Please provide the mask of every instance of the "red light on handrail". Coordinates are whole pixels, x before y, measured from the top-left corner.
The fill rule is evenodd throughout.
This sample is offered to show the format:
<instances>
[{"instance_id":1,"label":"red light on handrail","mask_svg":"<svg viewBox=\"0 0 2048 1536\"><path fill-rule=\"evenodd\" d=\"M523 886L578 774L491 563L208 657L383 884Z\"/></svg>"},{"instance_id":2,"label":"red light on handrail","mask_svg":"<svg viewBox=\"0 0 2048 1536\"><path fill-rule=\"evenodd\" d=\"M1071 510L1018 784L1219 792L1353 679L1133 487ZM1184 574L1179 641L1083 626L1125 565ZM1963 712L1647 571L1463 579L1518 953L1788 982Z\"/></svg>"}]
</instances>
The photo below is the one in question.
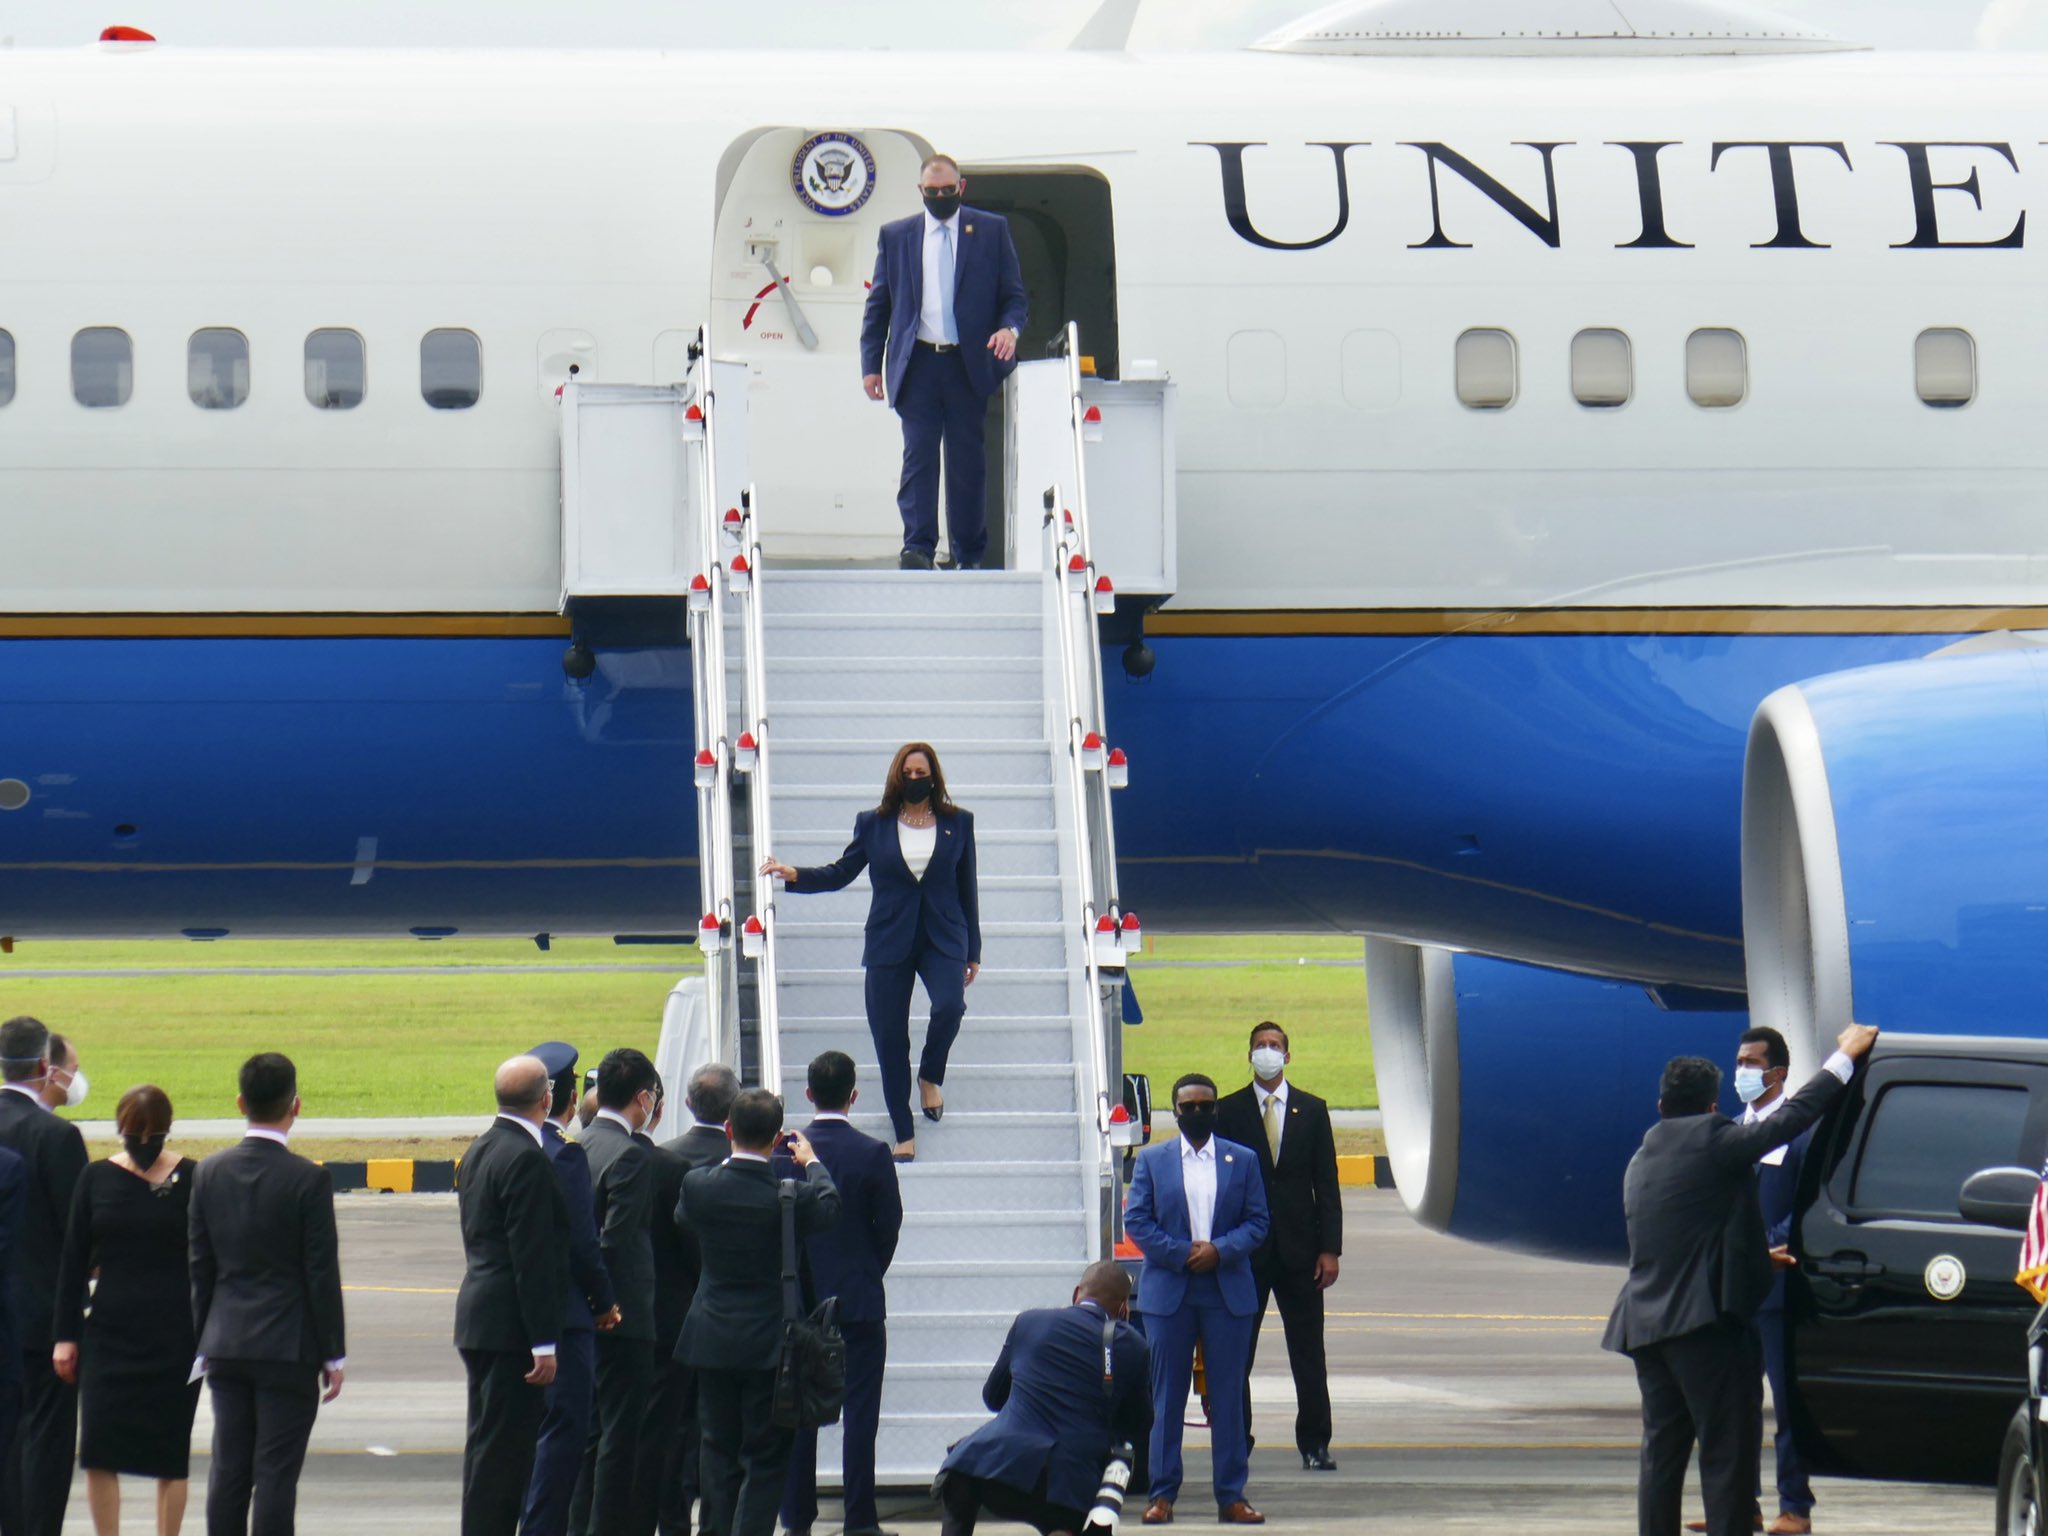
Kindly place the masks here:
<instances>
[{"instance_id":1,"label":"red light on handrail","mask_svg":"<svg viewBox=\"0 0 2048 1536\"><path fill-rule=\"evenodd\" d=\"M700 405L693 403L686 409L685 420L692 422L702 422L704 418L702 409Z\"/></svg>"},{"instance_id":2,"label":"red light on handrail","mask_svg":"<svg viewBox=\"0 0 2048 1536\"><path fill-rule=\"evenodd\" d=\"M1083 416L1083 423L1087 425L1099 425L1102 421L1102 413L1099 407L1090 405L1085 409Z\"/></svg>"},{"instance_id":3,"label":"red light on handrail","mask_svg":"<svg viewBox=\"0 0 2048 1536\"><path fill-rule=\"evenodd\" d=\"M117 24L104 28L99 37L100 42L109 42L153 43L159 40L152 34L137 27Z\"/></svg>"}]
</instances>

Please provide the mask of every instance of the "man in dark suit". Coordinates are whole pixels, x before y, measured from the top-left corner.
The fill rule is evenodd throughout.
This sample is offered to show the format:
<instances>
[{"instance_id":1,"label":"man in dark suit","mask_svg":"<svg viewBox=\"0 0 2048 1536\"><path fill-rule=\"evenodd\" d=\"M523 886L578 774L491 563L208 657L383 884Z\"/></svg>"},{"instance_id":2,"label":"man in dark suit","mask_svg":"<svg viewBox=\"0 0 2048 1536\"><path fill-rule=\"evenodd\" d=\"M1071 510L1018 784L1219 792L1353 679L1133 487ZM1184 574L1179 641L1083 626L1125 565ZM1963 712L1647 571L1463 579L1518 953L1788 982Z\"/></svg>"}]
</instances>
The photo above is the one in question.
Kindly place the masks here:
<instances>
[{"instance_id":1,"label":"man in dark suit","mask_svg":"<svg viewBox=\"0 0 2048 1536\"><path fill-rule=\"evenodd\" d=\"M1287 1080L1291 1051L1284 1028L1264 1021L1252 1030L1249 1047L1255 1081L1218 1101L1217 1135L1255 1150L1265 1187L1271 1224L1267 1240L1253 1256L1253 1273L1258 1289L1258 1310L1247 1368L1254 1362L1268 1299L1278 1300L1297 1401L1295 1440L1305 1470L1336 1470L1329 1450L1332 1428L1325 1351L1324 1292L1337 1281L1341 1251L1343 1214L1333 1130L1327 1103ZM1247 1375L1244 1417L1249 1439L1252 1420Z\"/></svg>"},{"instance_id":2,"label":"man in dark suit","mask_svg":"<svg viewBox=\"0 0 2048 1536\"><path fill-rule=\"evenodd\" d=\"M698 1494L701 1430L696 1409L696 1380L690 1367L675 1358L675 1349L702 1271L697 1239L676 1219L682 1179L693 1170L723 1163L732 1151L725 1125L740 1087L736 1074L724 1064L708 1063L691 1074L684 1098L689 1127L659 1149L655 1252L657 1283L657 1378L649 1413L649 1433L643 1436L633 1524L635 1533L655 1529L663 1536L691 1536L691 1510ZM650 1501L654 1512L653 1525L648 1524Z\"/></svg>"},{"instance_id":3,"label":"man in dark suit","mask_svg":"<svg viewBox=\"0 0 2048 1536\"><path fill-rule=\"evenodd\" d=\"M783 1124L782 1105L774 1094L755 1087L738 1094L728 1124L734 1152L724 1165L691 1171L685 1178L678 1216L699 1241L703 1271L678 1343L678 1358L695 1368L698 1382L705 1527L720 1536L772 1536L794 1434L772 1422L772 1404L783 1329L781 1201L770 1160ZM840 1219L840 1197L829 1172L801 1132L791 1132L785 1147L806 1176L796 1187L795 1225L798 1243Z\"/></svg>"},{"instance_id":4,"label":"man in dark suit","mask_svg":"<svg viewBox=\"0 0 2048 1536\"><path fill-rule=\"evenodd\" d=\"M320 1401L332 1402L342 1391L345 1362L344 1313L332 1181L324 1167L288 1151L288 1134L300 1111L295 1065L280 1053L253 1055L240 1070L238 1106L248 1125L242 1142L203 1159L193 1177L188 1221L190 1274L196 1339L210 1391L214 1424L206 1513L208 1536L289 1536L294 1529L297 1486Z\"/></svg>"},{"instance_id":5,"label":"man in dark suit","mask_svg":"<svg viewBox=\"0 0 2048 1536\"><path fill-rule=\"evenodd\" d=\"M581 1137L591 1172L603 1254L622 1311L619 1325L596 1340L596 1420L587 1443L584 1471L572 1501L571 1528L591 1536L628 1536L636 1467L655 1374L653 1346L657 1331L654 1240L657 1167L652 1145L638 1135L652 1120L661 1080L649 1057L635 1048L610 1051L599 1064L596 1087L600 1107Z\"/></svg>"},{"instance_id":6,"label":"man in dark suit","mask_svg":"<svg viewBox=\"0 0 2048 1536\"><path fill-rule=\"evenodd\" d=\"M1774 1278L1751 1166L1765 1153L1798 1137L1836 1101L1878 1034L1875 1028L1851 1024L1838 1036L1838 1049L1793 1099L1767 1119L1739 1126L1715 1111L1721 1079L1718 1067L1701 1057L1678 1057L1666 1065L1660 1082L1659 1115L1628 1167L1623 1185L1631 1265L1603 1338L1603 1347L1632 1356L1644 1405L1637 1516L1641 1536L1678 1536L1686 1467L1697 1438L1708 1529L1715 1536L1741 1536L1752 1527L1761 1425L1760 1391L1750 1325Z\"/></svg>"},{"instance_id":7,"label":"man in dark suit","mask_svg":"<svg viewBox=\"0 0 2048 1536\"><path fill-rule=\"evenodd\" d=\"M1014 1321L984 1388L984 1402L997 1416L951 1448L941 1468L942 1536L972 1536L980 1510L1050 1532L1080 1533L1113 1447L1140 1442L1151 1426L1154 1413L1147 1342L1128 1322L1131 1294L1130 1278L1118 1262L1104 1259L1086 1270L1069 1307L1026 1311Z\"/></svg>"},{"instance_id":8,"label":"man in dark suit","mask_svg":"<svg viewBox=\"0 0 2048 1536\"><path fill-rule=\"evenodd\" d=\"M884 1277L897 1247L903 1213L898 1177L889 1145L854 1129L847 1116L857 1097L855 1063L846 1053L830 1049L809 1065L807 1095L817 1111L804 1132L839 1189L842 1213L836 1225L807 1239L810 1306L837 1297L837 1318L846 1348L847 1392L842 1417L843 1536L889 1536L879 1529L875 1490L875 1455L886 1354L886 1301ZM817 1516L817 1430L798 1430L782 1510L782 1525L794 1536L807 1536Z\"/></svg>"},{"instance_id":9,"label":"man in dark suit","mask_svg":"<svg viewBox=\"0 0 2048 1536\"><path fill-rule=\"evenodd\" d=\"M547 1388L556 1376L556 1358L570 1287L568 1257L571 1240L567 1201L545 1151L542 1127L553 1102L547 1067L533 1056L518 1056L499 1066L494 1081L498 1115L472 1145L458 1166L458 1202L466 1268L456 1301L454 1336L467 1378L467 1414L460 1529L463 1536L514 1536L531 1479Z\"/></svg>"},{"instance_id":10,"label":"man in dark suit","mask_svg":"<svg viewBox=\"0 0 2048 1536\"><path fill-rule=\"evenodd\" d=\"M21 1325L17 1315L16 1279L21 1259L24 1214L29 1198L29 1182L25 1161L14 1152L0 1146L0 1454L13 1455L15 1433L21 1415L22 1377ZM14 1528L0 1524L0 1532Z\"/></svg>"},{"instance_id":11,"label":"man in dark suit","mask_svg":"<svg viewBox=\"0 0 2048 1536\"><path fill-rule=\"evenodd\" d=\"M51 1075L50 1032L40 1021L23 1015L0 1025L0 1145L21 1157L26 1181L14 1282L17 1353L20 1406L17 1430L0 1459L0 1527L10 1536L60 1536L76 1457L77 1388L57 1378L51 1362L56 1276L74 1189L88 1159L80 1130L52 1113L41 1095Z\"/></svg>"},{"instance_id":12,"label":"man in dark suit","mask_svg":"<svg viewBox=\"0 0 2048 1536\"><path fill-rule=\"evenodd\" d=\"M551 1077L551 1104L542 1129L543 1146L560 1184L568 1211L570 1284L557 1348L555 1377L545 1390L545 1407L520 1527L523 1536L566 1536L572 1495L582 1466L594 1408L595 1335L617 1326L619 1310L600 1246L590 1172L584 1150L563 1133L576 1110L579 1093L576 1049L564 1042L546 1042L529 1053L542 1062Z\"/></svg>"},{"instance_id":13,"label":"man in dark suit","mask_svg":"<svg viewBox=\"0 0 2048 1536\"><path fill-rule=\"evenodd\" d=\"M1203 1349L1211 1427L1213 1490L1221 1523L1263 1524L1265 1517L1245 1500L1249 1448L1243 1414L1250 1341L1257 1314L1257 1291L1250 1259L1269 1234L1269 1214L1254 1152L1215 1135L1217 1092L1211 1078L1189 1073L1175 1082L1172 1100L1181 1138L1149 1146L1139 1154L1125 1209L1125 1231L1146 1256L1137 1299L1151 1353L1150 1371L1154 1401L1150 1453L1150 1500L1142 1518L1147 1525L1169 1523L1182 1481L1182 1429L1197 1341Z\"/></svg>"},{"instance_id":14,"label":"man in dark suit","mask_svg":"<svg viewBox=\"0 0 2048 1536\"><path fill-rule=\"evenodd\" d=\"M860 335L864 389L871 400L891 400L903 423L904 455L898 501L904 527L902 569L932 569L938 533L937 512L942 443L948 524L956 569L974 569L982 563L986 547L983 428L988 402L1014 367L1017 342L1027 316L1026 293L1006 218L962 204L965 181L951 156L928 156L919 172L923 212L884 225Z\"/></svg>"}]
</instances>

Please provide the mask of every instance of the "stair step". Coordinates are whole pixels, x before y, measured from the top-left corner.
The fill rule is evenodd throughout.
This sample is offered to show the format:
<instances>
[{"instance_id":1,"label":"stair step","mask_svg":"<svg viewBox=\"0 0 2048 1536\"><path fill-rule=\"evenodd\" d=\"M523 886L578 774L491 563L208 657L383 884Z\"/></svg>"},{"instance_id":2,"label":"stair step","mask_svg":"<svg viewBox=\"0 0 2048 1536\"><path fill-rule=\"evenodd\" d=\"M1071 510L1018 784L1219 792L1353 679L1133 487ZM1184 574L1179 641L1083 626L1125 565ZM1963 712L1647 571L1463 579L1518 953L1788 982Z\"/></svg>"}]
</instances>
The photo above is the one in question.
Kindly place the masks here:
<instances>
[{"instance_id":1,"label":"stair step","mask_svg":"<svg viewBox=\"0 0 2048 1536\"><path fill-rule=\"evenodd\" d=\"M1043 708L1044 672L1042 658L960 658L952 656L896 657L845 653L823 658L784 658L771 651L767 659L766 680L772 719L792 705L813 702L865 702L921 708L927 721L943 720L952 713L954 699L976 702L1027 702Z\"/></svg>"},{"instance_id":2,"label":"stair step","mask_svg":"<svg viewBox=\"0 0 2048 1536\"><path fill-rule=\"evenodd\" d=\"M773 742L773 768L777 800L792 788L867 784L870 804L879 798L883 779L901 741L879 740L852 742L795 739L779 732ZM1052 755L1048 747L1017 744L984 744L972 741L932 740L939 753L948 787L957 800L972 796L982 785L1051 786ZM946 723L942 713L932 721L932 736L945 735L937 727Z\"/></svg>"},{"instance_id":3,"label":"stair step","mask_svg":"<svg viewBox=\"0 0 2048 1536\"><path fill-rule=\"evenodd\" d=\"M1067 1210L906 1213L896 1256L897 1261L961 1259L988 1253L1026 1253L1045 1259L1065 1258L1082 1265L1087 1261L1092 1215L1071 1208Z\"/></svg>"},{"instance_id":4,"label":"stair step","mask_svg":"<svg viewBox=\"0 0 2048 1536\"><path fill-rule=\"evenodd\" d=\"M855 922L826 922L808 923L791 920L781 923L778 930L779 964L809 970L860 967L865 943L864 924ZM1044 970L1063 968L1068 964L1069 936L1060 923L984 923L980 924L985 955L1011 969ZM778 899L778 918L787 910Z\"/></svg>"},{"instance_id":5,"label":"stair step","mask_svg":"<svg viewBox=\"0 0 2048 1536\"><path fill-rule=\"evenodd\" d=\"M1005 876L988 874L984 867L979 878L979 908L984 925L1004 923L1057 923L1064 920L1064 892L1057 876ZM784 932L816 923L865 922L872 896L865 874L857 882L838 892L796 893L793 900L777 899L778 917ZM986 865L986 856L978 846L978 862Z\"/></svg>"},{"instance_id":6,"label":"stair step","mask_svg":"<svg viewBox=\"0 0 2048 1536\"><path fill-rule=\"evenodd\" d=\"M1079 1116L1071 1111L1056 1113L948 1110L943 1121L934 1125L917 1114L912 1096L918 1166L959 1161L1001 1161L1012 1158L1066 1161L1078 1159L1080 1152ZM864 1096L856 1105L851 1120L855 1128L879 1139L893 1141L893 1131L877 1097L872 1104Z\"/></svg>"},{"instance_id":7,"label":"stair step","mask_svg":"<svg viewBox=\"0 0 2048 1536\"><path fill-rule=\"evenodd\" d=\"M944 1089L949 1120L955 1112L1013 1111L1076 1113L1078 1108L1075 1066L1070 1061L1048 1064L991 1064L955 1061L949 1064ZM810 1056L790 1050L791 1034L785 1025L783 1035L785 1047L782 1089L785 1104L803 1104ZM862 1070L855 1064L864 1107L881 1107L879 1072Z\"/></svg>"},{"instance_id":8,"label":"stair step","mask_svg":"<svg viewBox=\"0 0 2048 1536\"><path fill-rule=\"evenodd\" d=\"M953 1070L965 1070L967 1055L986 1065L1034 1064L1072 1060L1073 1028L1067 1017L1002 1017L978 1012L980 981L969 991L968 1044L956 1047ZM841 1049L853 1057L863 1091L872 1092L879 1079L876 1061L864 1014L816 1015L793 1011L791 994L785 993L780 1023L785 1061L807 1061L826 1048ZM914 993L911 1022L913 1038L921 1038L929 1015L921 989Z\"/></svg>"},{"instance_id":9,"label":"stair step","mask_svg":"<svg viewBox=\"0 0 2048 1536\"><path fill-rule=\"evenodd\" d=\"M985 1360L993 1364L1014 1319L1014 1312L897 1312L889 1318L889 1358L892 1365L898 1361L932 1363Z\"/></svg>"},{"instance_id":10,"label":"stair step","mask_svg":"<svg viewBox=\"0 0 2048 1536\"><path fill-rule=\"evenodd\" d=\"M849 834L856 814L874 807L880 786L873 783L788 786L778 782L774 791L774 822L778 838L836 831ZM1051 831L1054 826L1055 805L1050 785L982 785L976 789L970 802L957 793L955 799L974 814L976 831Z\"/></svg>"},{"instance_id":11,"label":"stair step","mask_svg":"<svg viewBox=\"0 0 2048 1536\"><path fill-rule=\"evenodd\" d=\"M1045 576L1035 572L918 572L785 570L770 560L763 584L764 618L810 613L887 615L996 614L1039 614L1043 609Z\"/></svg>"},{"instance_id":12,"label":"stair step","mask_svg":"<svg viewBox=\"0 0 2048 1536\"><path fill-rule=\"evenodd\" d=\"M978 873L985 880L992 876L1026 876L1057 877L1061 869L1061 852L1053 828L1007 829L985 827L977 813L976 850ZM839 825L795 829L776 824L774 857L797 866L818 865L836 860L846 848L854 819L850 811ZM869 890L865 873L848 889ZM799 892L787 893L793 902L813 900Z\"/></svg>"},{"instance_id":13,"label":"stair step","mask_svg":"<svg viewBox=\"0 0 2048 1536\"><path fill-rule=\"evenodd\" d=\"M816 740L881 741L889 743L883 762L902 742L944 736L953 741L1042 747L1046 737L1046 708L1042 697L997 700L946 699L942 711L927 701L851 703L839 698L792 698L770 691L769 715L774 728L783 736ZM946 742L935 740L934 745L946 751Z\"/></svg>"},{"instance_id":14,"label":"stair step","mask_svg":"<svg viewBox=\"0 0 2048 1536\"><path fill-rule=\"evenodd\" d=\"M1084 1266L1071 1260L1008 1260L990 1257L972 1261L904 1261L892 1264L885 1281L891 1315L917 1311L966 1310L1016 1313L1027 1308L1066 1305Z\"/></svg>"},{"instance_id":15,"label":"stair step","mask_svg":"<svg viewBox=\"0 0 2048 1536\"><path fill-rule=\"evenodd\" d=\"M969 992L969 1024L984 1013L993 1016L1024 1016L1065 1022L1070 1018L1071 996L1068 975L1063 971L1034 971L985 968ZM818 969L777 966L783 1017L793 1019L818 1015L865 1016L865 972L857 967Z\"/></svg>"},{"instance_id":16,"label":"stair step","mask_svg":"<svg viewBox=\"0 0 2048 1536\"><path fill-rule=\"evenodd\" d=\"M1039 613L992 614L972 613L931 615L900 612L886 614L769 614L764 635L767 653L778 660L835 657L857 648L863 655L924 661L934 657L1034 659L1042 665L1045 640Z\"/></svg>"},{"instance_id":17,"label":"stair step","mask_svg":"<svg viewBox=\"0 0 2048 1536\"><path fill-rule=\"evenodd\" d=\"M1081 1196L1092 1188L1092 1169L1085 1180L1081 1162L1019 1160L998 1163L967 1161L946 1164L919 1162L899 1166L899 1182L906 1211L963 1212L1050 1208L1072 1201L1078 1211Z\"/></svg>"}]
</instances>

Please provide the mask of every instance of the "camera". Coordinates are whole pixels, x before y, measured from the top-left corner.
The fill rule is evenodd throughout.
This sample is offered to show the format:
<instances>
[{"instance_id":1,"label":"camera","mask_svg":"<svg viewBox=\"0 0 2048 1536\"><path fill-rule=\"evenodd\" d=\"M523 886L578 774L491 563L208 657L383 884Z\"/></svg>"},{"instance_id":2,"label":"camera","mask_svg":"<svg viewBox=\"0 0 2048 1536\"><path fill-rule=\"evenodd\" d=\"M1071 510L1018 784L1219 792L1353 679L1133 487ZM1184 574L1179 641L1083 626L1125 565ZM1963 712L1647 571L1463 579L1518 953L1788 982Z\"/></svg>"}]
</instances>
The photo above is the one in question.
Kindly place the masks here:
<instances>
[{"instance_id":1,"label":"camera","mask_svg":"<svg viewBox=\"0 0 2048 1536\"><path fill-rule=\"evenodd\" d=\"M1113 1446L1104 1469L1098 1490L1084 1526L1087 1531L1114 1531L1118 1525L1132 1469L1134 1451L1131 1443L1127 1441Z\"/></svg>"}]
</instances>

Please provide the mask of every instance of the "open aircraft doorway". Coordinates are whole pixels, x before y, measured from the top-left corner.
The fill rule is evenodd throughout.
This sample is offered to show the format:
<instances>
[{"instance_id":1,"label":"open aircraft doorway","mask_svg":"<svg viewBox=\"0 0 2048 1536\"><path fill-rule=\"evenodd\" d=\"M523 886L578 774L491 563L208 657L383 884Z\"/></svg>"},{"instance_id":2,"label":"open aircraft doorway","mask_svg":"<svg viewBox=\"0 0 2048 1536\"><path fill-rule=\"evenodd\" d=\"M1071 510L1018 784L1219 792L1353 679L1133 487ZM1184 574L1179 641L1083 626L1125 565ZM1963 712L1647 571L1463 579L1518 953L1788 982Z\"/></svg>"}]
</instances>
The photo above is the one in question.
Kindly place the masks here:
<instances>
[{"instance_id":1,"label":"open aircraft doorway","mask_svg":"<svg viewBox=\"0 0 2048 1536\"><path fill-rule=\"evenodd\" d=\"M902 544L896 501L902 436L894 413L862 396L859 348L863 312L882 224L919 212L918 168L934 146L917 134L892 128L784 127L757 128L728 147L719 165L711 302L713 348L718 356L749 367L749 431L754 441L804 445L804 451L759 457L754 478L772 529L771 555L810 561L890 561ZM1117 337L1114 244L1108 182L1086 167L1004 165L965 168L969 205L1009 217L1029 298L1030 320L1019 347L1020 359L1040 357L1070 319L1077 320L1096 373L1115 378ZM986 489L991 546L1002 548L1003 486L992 472ZM1001 405L988 415L988 463L1003 463Z\"/></svg>"}]
</instances>

